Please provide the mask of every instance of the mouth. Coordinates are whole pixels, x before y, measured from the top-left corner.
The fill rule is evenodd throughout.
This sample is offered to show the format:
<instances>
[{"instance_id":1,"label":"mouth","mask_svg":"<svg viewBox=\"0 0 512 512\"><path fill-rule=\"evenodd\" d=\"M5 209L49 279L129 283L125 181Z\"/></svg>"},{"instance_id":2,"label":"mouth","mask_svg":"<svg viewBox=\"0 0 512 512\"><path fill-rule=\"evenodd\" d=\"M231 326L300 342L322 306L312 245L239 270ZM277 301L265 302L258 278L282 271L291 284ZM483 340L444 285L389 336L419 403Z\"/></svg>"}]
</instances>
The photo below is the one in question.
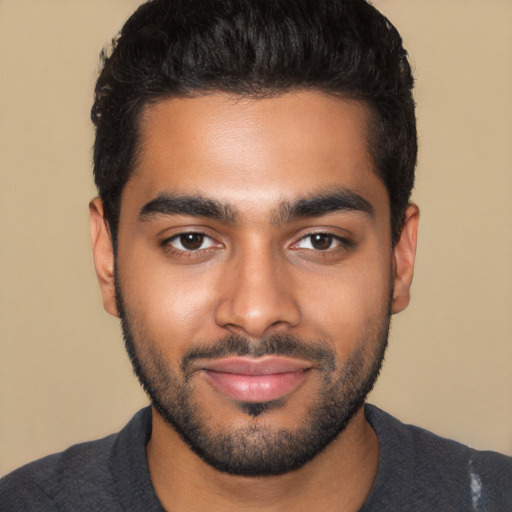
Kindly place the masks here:
<instances>
[{"instance_id":1,"label":"mouth","mask_svg":"<svg viewBox=\"0 0 512 512\"><path fill-rule=\"evenodd\" d=\"M200 366L200 372L214 389L220 393L236 401L251 403L264 403L282 398L296 390L306 379L313 366L311 362L303 360L277 356L265 356L260 358L242 357L233 357L204 361Z\"/></svg>"}]
</instances>

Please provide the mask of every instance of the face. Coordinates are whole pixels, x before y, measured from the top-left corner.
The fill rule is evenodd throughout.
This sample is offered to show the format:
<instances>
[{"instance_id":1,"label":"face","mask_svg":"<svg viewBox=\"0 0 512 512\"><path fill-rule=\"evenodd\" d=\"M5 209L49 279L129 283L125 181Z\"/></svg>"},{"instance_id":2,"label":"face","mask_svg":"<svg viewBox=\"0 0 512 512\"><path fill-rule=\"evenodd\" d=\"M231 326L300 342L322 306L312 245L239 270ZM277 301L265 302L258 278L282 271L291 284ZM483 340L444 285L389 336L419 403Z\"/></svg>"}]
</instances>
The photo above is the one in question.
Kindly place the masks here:
<instances>
[{"instance_id":1,"label":"face","mask_svg":"<svg viewBox=\"0 0 512 512\"><path fill-rule=\"evenodd\" d=\"M146 109L141 125L141 153L135 170L122 194L116 271L99 204L92 208L96 264L107 310L121 317L127 348L138 375L158 412L205 461L224 472L247 475L277 474L298 468L316 455L338 435L362 405L377 376L385 350L390 314L406 307L412 269L415 228L393 248L391 244L388 194L374 170L367 146L366 111L361 104L312 92L298 92L267 99L234 99L220 94L163 101ZM410 214L405 225L415 225Z\"/></svg>"}]
</instances>

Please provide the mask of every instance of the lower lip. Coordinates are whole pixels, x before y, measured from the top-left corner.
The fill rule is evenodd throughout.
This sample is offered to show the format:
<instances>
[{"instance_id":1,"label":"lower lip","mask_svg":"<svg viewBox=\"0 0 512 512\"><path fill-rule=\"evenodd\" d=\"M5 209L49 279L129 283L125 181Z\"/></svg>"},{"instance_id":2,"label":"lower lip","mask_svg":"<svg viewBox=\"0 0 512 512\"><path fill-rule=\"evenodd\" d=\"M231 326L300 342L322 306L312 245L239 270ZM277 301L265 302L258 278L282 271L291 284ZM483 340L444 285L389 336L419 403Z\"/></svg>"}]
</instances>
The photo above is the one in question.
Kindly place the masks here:
<instances>
[{"instance_id":1,"label":"lower lip","mask_svg":"<svg viewBox=\"0 0 512 512\"><path fill-rule=\"evenodd\" d=\"M289 372L264 375L253 375L237 374L207 370L203 370L209 382L216 390L234 400L244 402L266 402L279 399L291 393L306 379L308 371L304 370Z\"/></svg>"}]
</instances>

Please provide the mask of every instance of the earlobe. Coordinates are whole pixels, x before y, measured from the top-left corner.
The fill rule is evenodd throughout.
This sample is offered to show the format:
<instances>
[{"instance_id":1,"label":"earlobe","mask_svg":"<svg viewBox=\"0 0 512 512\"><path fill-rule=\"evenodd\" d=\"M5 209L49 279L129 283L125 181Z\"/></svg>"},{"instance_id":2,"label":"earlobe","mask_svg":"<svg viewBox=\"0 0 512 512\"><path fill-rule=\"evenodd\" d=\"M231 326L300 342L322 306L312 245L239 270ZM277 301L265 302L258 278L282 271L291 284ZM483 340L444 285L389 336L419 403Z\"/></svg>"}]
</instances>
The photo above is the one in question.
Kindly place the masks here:
<instances>
[{"instance_id":1,"label":"earlobe","mask_svg":"<svg viewBox=\"0 0 512 512\"><path fill-rule=\"evenodd\" d=\"M407 209L403 229L399 240L393 249L394 257L394 286L392 306L392 314L397 313L403 310L408 306L410 299L410 289L413 277L417 242L417 236L419 216L419 209L416 205L411 203Z\"/></svg>"},{"instance_id":2,"label":"earlobe","mask_svg":"<svg viewBox=\"0 0 512 512\"><path fill-rule=\"evenodd\" d=\"M104 307L107 312L114 316L118 316L115 297L114 250L110 231L106 219L104 218L102 202L98 196L90 202L89 207L91 222L91 237L94 262L97 276L101 291Z\"/></svg>"}]
</instances>

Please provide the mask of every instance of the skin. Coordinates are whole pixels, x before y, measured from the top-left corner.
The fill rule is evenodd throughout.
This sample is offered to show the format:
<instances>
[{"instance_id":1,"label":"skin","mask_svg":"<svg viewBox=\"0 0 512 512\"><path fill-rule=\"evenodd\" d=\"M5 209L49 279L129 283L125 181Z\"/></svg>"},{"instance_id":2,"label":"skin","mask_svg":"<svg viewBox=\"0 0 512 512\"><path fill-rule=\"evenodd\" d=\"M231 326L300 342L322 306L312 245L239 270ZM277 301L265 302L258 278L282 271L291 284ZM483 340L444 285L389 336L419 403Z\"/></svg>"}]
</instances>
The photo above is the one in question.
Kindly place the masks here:
<instances>
[{"instance_id":1,"label":"skin","mask_svg":"<svg viewBox=\"0 0 512 512\"><path fill-rule=\"evenodd\" d=\"M379 347L360 335L387 318L390 297L392 314L408 306L416 245L418 208L410 204L401 238L395 246L391 245L389 198L385 186L377 176L367 147L366 110L362 104L311 91L299 91L263 100L232 98L222 94L166 100L147 109L141 122L142 150L136 169L123 190L118 239L118 268L125 304L140 336L149 341L170 368L178 368L184 354L193 343L217 341L232 333L256 340L274 334L291 334L303 340L323 339L332 347L340 364L362 349L368 368ZM298 470L271 477L241 477L216 471L194 453L154 409L152 437L147 447L148 466L157 495L167 510L224 510L359 510L371 490L378 466L378 441L361 408L343 431L327 448ZM234 402L214 388L200 371L194 378L194 399L213 431L259 424L293 431L314 402L321 385L314 370L286 396L283 405L254 418L244 413ZM114 260L112 244L99 198L90 203L94 257L105 309L117 316L114 282ZM175 193L205 196L228 205L236 212L236 221L195 215L159 214L140 217L142 208L160 195ZM284 204L316 194L342 189L355 193L371 205L371 212L343 209L318 216L311 215L290 220L278 215ZM198 251L186 251L177 235L190 232L208 235ZM314 233L334 235L327 249L315 250L311 244Z\"/></svg>"}]
</instances>

